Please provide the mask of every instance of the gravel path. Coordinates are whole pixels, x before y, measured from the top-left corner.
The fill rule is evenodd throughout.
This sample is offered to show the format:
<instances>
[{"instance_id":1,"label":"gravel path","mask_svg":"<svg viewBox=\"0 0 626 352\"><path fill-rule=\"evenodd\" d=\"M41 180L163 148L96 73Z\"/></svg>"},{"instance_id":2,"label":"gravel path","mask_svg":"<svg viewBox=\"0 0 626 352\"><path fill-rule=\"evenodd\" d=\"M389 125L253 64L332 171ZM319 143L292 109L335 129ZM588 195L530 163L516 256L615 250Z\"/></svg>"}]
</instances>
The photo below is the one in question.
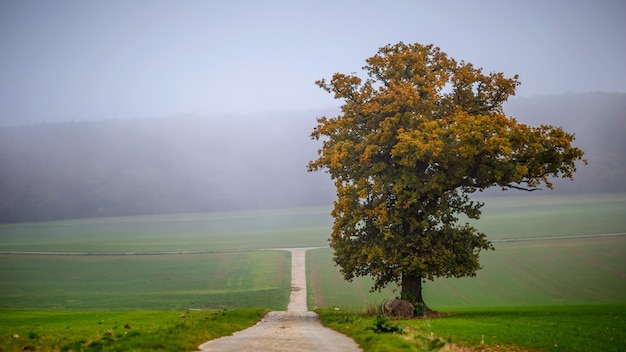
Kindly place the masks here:
<instances>
[{"instance_id":1,"label":"gravel path","mask_svg":"<svg viewBox=\"0 0 626 352\"><path fill-rule=\"evenodd\" d=\"M305 252L311 248L297 248L295 249L283 249L292 252L292 269L291 296L287 311L274 311L267 314L262 320L252 327L229 336L210 341L199 346L199 351L234 351L277 352L288 351L301 352L310 351L339 352L352 352L361 351L358 345L348 337L322 325L317 314L308 310L306 302L306 277Z\"/></svg>"}]
</instances>

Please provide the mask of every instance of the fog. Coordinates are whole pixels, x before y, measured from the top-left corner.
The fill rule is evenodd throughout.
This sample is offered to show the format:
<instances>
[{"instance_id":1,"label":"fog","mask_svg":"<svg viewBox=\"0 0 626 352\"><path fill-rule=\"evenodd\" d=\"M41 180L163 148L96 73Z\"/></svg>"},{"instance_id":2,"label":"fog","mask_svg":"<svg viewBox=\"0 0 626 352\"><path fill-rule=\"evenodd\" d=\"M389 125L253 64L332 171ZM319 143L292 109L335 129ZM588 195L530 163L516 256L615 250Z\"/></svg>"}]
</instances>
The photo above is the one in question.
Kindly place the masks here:
<instances>
[{"instance_id":1,"label":"fog","mask_svg":"<svg viewBox=\"0 0 626 352\"><path fill-rule=\"evenodd\" d=\"M507 105L507 112L526 122L555 124L577 134L576 145L586 150L591 166L581 169L574 183L557 183L558 192L603 192L626 191L620 179L624 171L624 98L626 90L625 2L619 1L522 2L480 1L475 2L439 1L321 1L304 3L281 1L178 2L170 1L121 1L91 2L64 0L52 2L3 1L0 5L0 189L0 222L62 219L66 218L304 206L330 205L335 196L332 182L326 173L306 173L306 166L321 145L308 138L318 116L336 114L341 103L313 84L315 80L331 77L334 72L355 73L379 47L399 41L433 43L456 59L470 61L487 72L500 71L509 76L519 73L522 83L515 98Z\"/></svg>"},{"instance_id":2,"label":"fog","mask_svg":"<svg viewBox=\"0 0 626 352\"><path fill-rule=\"evenodd\" d=\"M546 124L561 127L566 131L574 134L576 139L573 144L585 152L584 158L588 160L587 167L579 162L577 171L574 176L574 181L567 179L555 179L555 189L550 193L601 193L626 192L626 185L623 181L626 170L626 105L626 93L586 93L584 94L568 94L527 98L515 98L505 104L505 112L510 116L517 118L522 122L535 126Z\"/></svg>"},{"instance_id":3,"label":"fog","mask_svg":"<svg viewBox=\"0 0 626 352\"><path fill-rule=\"evenodd\" d=\"M191 115L152 119L112 120L93 122L72 122L0 128L0 161L3 166L0 176L0 221L145 214L180 212L223 211L244 209L277 208L331 204L334 194L329 176L322 173L311 174L306 171L306 163L316 157L319 146L308 138L313 126L315 112L262 115L223 116L218 124L206 116Z\"/></svg>"},{"instance_id":4,"label":"fog","mask_svg":"<svg viewBox=\"0 0 626 352\"><path fill-rule=\"evenodd\" d=\"M511 76L518 73L523 84L517 92L522 97L591 91L626 92L626 42L622 39L626 30L626 2L618 0L584 1L530 1L505 2L497 0L457 1L390 0L385 2L364 0L294 2L285 0L251 1L182 1L147 0L82 1L78 0L34 1L7 0L0 3L0 125L48 121L95 120L118 118L161 117L194 113L204 115L292 111L338 107L332 96L313 85L314 80L330 77L335 72L349 73L360 70L366 58L372 56L379 47L399 41L433 43L456 59L471 62L487 71L499 71Z\"/></svg>"},{"instance_id":5,"label":"fog","mask_svg":"<svg viewBox=\"0 0 626 352\"><path fill-rule=\"evenodd\" d=\"M338 114L336 109L264 114L210 116L186 115L158 118L52 123L0 128L0 222L147 214L217 211L314 206L330 206L335 196L332 182L326 172L306 173L306 163L316 157L320 142L309 138L317 116ZM623 176L626 172L626 93L587 93L514 99L505 106L506 112L523 122L535 125L543 123L561 126L578 137L574 144L585 151L590 166L581 166L574 180L557 180L552 194L626 192ZM523 191L508 191L507 194L521 195Z\"/></svg>"}]
</instances>

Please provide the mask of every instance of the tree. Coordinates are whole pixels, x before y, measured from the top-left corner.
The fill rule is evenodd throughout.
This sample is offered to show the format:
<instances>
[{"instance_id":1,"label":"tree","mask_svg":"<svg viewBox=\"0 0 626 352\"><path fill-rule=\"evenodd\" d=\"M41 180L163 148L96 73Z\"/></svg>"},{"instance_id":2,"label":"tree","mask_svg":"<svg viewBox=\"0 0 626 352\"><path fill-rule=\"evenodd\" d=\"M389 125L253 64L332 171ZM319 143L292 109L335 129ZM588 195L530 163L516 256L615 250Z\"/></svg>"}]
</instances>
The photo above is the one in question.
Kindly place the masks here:
<instances>
[{"instance_id":1,"label":"tree","mask_svg":"<svg viewBox=\"0 0 626 352\"><path fill-rule=\"evenodd\" d=\"M346 280L368 275L374 278L373 290L379 290L392 282L401 286L401 298L426 307L422 295L422 282L440 277L475 276L479 266L479 252L494 248L487 237L468 224L458 224L460 214L474 220L480 217L483 203L470 200L470 194L492 187L533 191L542 185L552 188L549 177L572 178L578 160L583 160L583 151L570 145L575 136L553 126L530 127L506 116L502 105L519 85L518 76L507 78L501 73L484 74L481 69L463 61L458 62L432 45L400 43L380 48L376 55L366 60L367 79L363 79L356 74L334 74L330 82L316 81L318 86L344 101L339 115L333 118L321 117L310 137L323 141L318 158L308 164L309 171L326 170L335 182L337 196L332 213L334 221L330 242L335 261Z\"/></svg>"}]
</instances>

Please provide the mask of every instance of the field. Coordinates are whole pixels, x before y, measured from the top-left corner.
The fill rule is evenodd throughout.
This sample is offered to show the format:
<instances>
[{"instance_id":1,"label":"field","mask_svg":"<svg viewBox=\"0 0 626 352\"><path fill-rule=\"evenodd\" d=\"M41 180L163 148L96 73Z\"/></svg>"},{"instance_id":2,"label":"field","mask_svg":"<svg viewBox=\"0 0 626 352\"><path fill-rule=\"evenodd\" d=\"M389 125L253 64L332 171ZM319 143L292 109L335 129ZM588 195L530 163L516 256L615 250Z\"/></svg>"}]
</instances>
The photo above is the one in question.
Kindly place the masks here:
<instances>
[{"instance_id":1,"label":"field","mask_svg":"<svg viewBox=\"0 0 626 352\"><path fill-rule=\"evenodd\" d=\"M444 341L475 347L479 351L519 351L523 349L546 351L622 351L626 349L626 218L626 202L623 195L583 198L574 197L504 198L488 199L483 218L474 225L493 239L496 250L481 254L482 269L475 278L441 279L426 283L424 290L425 299L430 307L452 315L436 319L390 321L388 326L402 326L406 333L400 337L389 334L372 333L376 318L357 314L396 294L393 286L382 292L367 292L372 282L369 278L356 279L351 283L345 282L336 268L332 266L332 252L328 249L318 249L308 253L309 303L310 307L337 307L319 310L324 323L351 336L370 351L425 351Z\"/></svg>"},{"instance_id":2,"label":"field","mask_svg":"<svg viewBox=\"0 0 626 352\"><path fill-rule=\"evenodd\" d=\"M203 342L244 329L259 320L268 311L260 308L249 308L225 311L187 311L182 313L174 311L92 312L81 312L0 310L0 351L104 351L193 351Z\"/></svg>"},{"instance_id":3,"label":"field","mask_svg":"<svg viewBox=\"0 0 626 352\"><path fill-rule=\"evenodd\" d=\"M241 252L183 255L150 255L126 256L110 255L104 256L50 255L0 255L0 276L2 280L0 287L0 307L57 310L183 310L188 309L262 307L279 310L286 310L290 287L290 255L287 251Z\"/></svg>"},{"instance_id":4,"label":"field","mask_svg":"<svg viewBox=\"0 0 626 352\"><path fill-rule=\"evenodd\" d=\"M620 305L575 305L457 308L451 311L451 315L434 319L384 320L384 328L389 330L402 329L402 334L396 334L372 331L374 327L380 327L380 318L370 315L366 315L327 308L318 311L324 324L352 337L368 351L403 351L408 352L429 351L445 345L449 348L452 344L464 346L474 346L472 351L557 351L580 352L598 351L605 352L622 352L626 346L626 304Z\"/></svg>"},{"instance_id":5,"label":"field","mask_svg":"<svg viewBox=\"0 0 626 352\"><path fill-rule=\"evenodd\" d=\"M425 284L424 293L427 304L434 309L459 307L552 305L557 304L613 304L626 303L626 201L626 195L609 195L592 197L520 197L487 199L482 219L473 224L494 242L496 250L481 253L482 268L474 278L440 279ZM392 286L382 293L367 293L372 281L368 278L360 278L351 283L346 283L331 262L332 252L328 249L318 249L308 254L309 304L316 307L334 306L349 309L361 309L397 294ZM602 236L597 234L615 234Z\"/></svg>"},{"instance_id":6,"label":"field","mask_svg":"<svg viewBox=\"0 0 626 352\"><path fill-rule=\"evenodd\" d=\"M75 319L88 310L92 314L141 314L146 311L177 314L196 309L229 309L251 307L267 309L286 309L289 292L289 252L258 249L300 247L325 247L332 222L327 207L299 209L113 218L0 225L0 339L0 343L8 343L20 323L14 314L35 315L76 311ZM626 290L626 194L583 196L536 196L487 198L482 219L473 224L494 242L496 250L481 254L483 268L475 278L441 279L425 284L425 299L431 308L456 314L431 324L439 336L472 344L491 338L486 344L518 344L530 347L540 346L516 336L515 332L537 320L555 326L565 324L557 318L562 316L583 326L601 324L603 317L583 312L608 309L617 312L609 327L603 334L588 327L590 333L575 333L588 340L595 334L613 346L623 347ZM392 286L382 292L369 293L370 278L360 278L351 283L345 282L332 262L332 252L326 247L307 252L307 266L309 307L340 307L339 312L365 309L397 294ZM35 340L46 334L45 318L39 330L19 333ZM523 335L533 334L545 342L546 336L527 327ZM507 319L514 322L509 330L495 333ZM535 312L542 306L550 312L544 319ZM484 334L471 329L482 326ZM107 330L100 326L99 336ZM64 322L73 319L65 315ZM455 324L467 326L461 330Z\"/></svg>"},{"instance_id":7,"label":"field","mask_svg":"<svg viewBox=\"0 0 626 352\"><path fill-rule=\"evenodd\" d=\"M282 252L249 250L275 247L326 246L331 220L328 207L295 209L95 219L0 225L0 254L0 281L0 308L68 309L185 309L191 307L230 307L262 305L274 309L283 307L288 293L288 253ZM425 296L432 307L605 303L623 303L622 292L626 292L626 236L574 237L584 235L626 233L626 194L561 197L538 196L486 198L483 218L474 224L494 241L496 251L483 253L481 259L484 266L476 278L442 279L426 283ZM371 281L367 278L345 283L332 263L330 249L319 249L308 253L309 301L311 306L339 306L349 308L361 308L395 295L393 286L383 293L368 293ZM6 254L11 252L39 252L86 253L90 255L40 255Z\"/></svg>"},{"instance_id":8,"label":"field","mask_svg":"<svg viewBox=\"0 0 626 352\"><path fill-rule=\"evenodd\" d=\"M496 243L496 250L482 255L483 268L474 278L440 279L424 284L424 298L432 309L458 307L575 304L607 304L626 303L626 236L609 237L562 240L529 241L510 243ZM346 309L361 309L396 295L392 287L385 292L367 293L372 284L369 278L356 279L353 283L345 282L339 272L331 264L332 253L330 249L319 249L308 253L310 305L317 307L335 306Z\"/></svg>"},{"instance_id":9,"label":"field","mask_svg":"<svg viewBox=\"0 0 626 352\"><path fill-rule=\"evenodd\" d=\"M127 252L174 252L185 251L208 252L259 249L277 247L305 247L326 246L328 234L332 221L327 207L304 208L233 212L225 212L125 217L14 224L0 224L0 253L13 251L30 252L44 251L49 252L113 253L117 254Z\"/></svg>"},{"instance_id":10,"label":"field","mask_svg":"<svg viewBox=\"0 0 626 352\"><path fill-rule=\"evenodd\" d=\"M0 280L0 308L58 309L65 310L123 310L262 307L281 310L287 307L290 287L290 254L285 251L257 251L264 248L326 245L326 232L331 221L326 208L304 208L298 209L114 218L0 225Z\"/></svg>"}]
</instances>

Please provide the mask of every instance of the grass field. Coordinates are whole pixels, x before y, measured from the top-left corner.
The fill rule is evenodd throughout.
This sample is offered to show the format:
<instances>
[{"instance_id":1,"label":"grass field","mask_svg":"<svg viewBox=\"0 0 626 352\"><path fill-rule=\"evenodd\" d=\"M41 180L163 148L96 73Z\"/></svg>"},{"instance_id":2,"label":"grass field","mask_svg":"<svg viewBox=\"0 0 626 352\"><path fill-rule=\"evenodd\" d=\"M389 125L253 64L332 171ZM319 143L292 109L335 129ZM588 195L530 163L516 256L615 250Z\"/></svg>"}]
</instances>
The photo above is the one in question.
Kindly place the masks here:
<instances>
[{"instance_id":1,"label":"grass field","mask_svg":"<svg viewBox=\"0 0 626 352\"><path fill-rule=\"evenodd\" d=\"M244 250L279 247L307 247L326 246L330 228L332 224L329 207L304 208L194 214L184 214L105 218L33 223L0 224L0 253L12 251L44 251L105 253L167 251L217 251Z\"/></svg>"},{"instance_id":2,"label":"grass field","mask_svg":"<svg viewBox=\"0 0 626 352\"><path fill-rule=\"evenodd\" d=\"M171 309L264 307L279 310L287 309L290 287L290 253L286 251L253 251L241 252L180 255L99 256L95 255L82 256L60 255L0 255L0 308L19 308L55 310L167 310Z\"/></svg>"},{"instance_id":3,"label":"grass field","mask_svg":"<svg viewBox=\"0 0 626 352\"><path fill-rule=\"evenodd\" d=\"M65 312L0 310L0 351L119 351L194 351L203 342L218 337L228 335L252 325L267 313L266 309L255 308L224 311L151 311L115 312Z\"/></svg>"},{"instance_id":4,"label":"grass field","mask_svg":"<svg viewBox=\"0 0 626 352\"><path fill-rule=\"evenodd\" d=\"M503 243L496 244L496 250L482 255L483 268L475 278L441 279L425 283L424 298L431 308L498 306L573 304L609 304L626 303L626 236L609 237ZM309 253L309 305L319 307L334 306L350 309L361 309L381 302L384 298L394 298L393 287L381 293L367 293L372 279L362 278L350 283L344 281L337 268L330 263L332 255L331 249L318 249Z\"/></svg>"},{"instance_id":5,"label":"grass field","mask_svg":"<svg viewBox=\"0 0 626 352\"><path fill-rule=\"evenodd\" d=\"M256 249L267 248L326 245L327 230L331 222L327 208L303 208L297 209L112 218L0 225L0 254L0 283L0 308L20 308L89 310L178 309L216 307L263 307L284 310L288 302L290 283L290 254L282 251L250 251ZM200 254L176 255L115 255L126 253L180 252L181 251L204 252ZM83 253L89 255L39 255L5 254L9 252L40 252Z\"/></svg>"},{"instance_id":6,"label":"grass field","mask_svg":"<svg viewBox=\"0 0 626 352\"><path fill-rule=\"evenodd\" d=\"M616 351L623 351L626 346L626 305L570 305L552 306L476 308L455 309L453 316L416 323L417 326L426 326L438 336L467 345L518 345L544 351Z\"/></svg>"},{"instance_id":7,"label":"grass field","mask_svg":"<svg viewBox=\"0 0 626 352\"><path fill-rule=\"evenodd\" d=\"M319 311L322 321L327 325L354 338L364 348L365 352L384 351L422 351L437 350L433 347L454 344L464 346L474 346L473 351L557 351L580 352L598 351L607 352L622 352L626 346L626 305L561 305L559 306L537 306L461 308L454 309L452 315L435 319L385 320L386 327L400 327L402 332L397 334L374 332L376 317L325 308Z\"/></svg>"},{"instance_id":8,"label":"grass field","mask_svg":"<svg viewBox=\"0 0 626 352\"><path fill-rule=\"evenodd\" d=\"M626 194L587 197L536 197L494 198L486 200L483 218L474 225L493 239L496 250L481 253L481 262L484 267L475 278L441 279L426 283L424 290L425 299L431 308L532 305L575 304L617 304L626 303L626 235L594 237L580 237L575 236L626 232ZM395 296L394 286L381 293L368 293L372 279L366 278L357 279L352 283L345 282L332 262L332 252L328 249L319 249L308 253L309 286L309 304L316 307L335 306L350 309L360 309ZM543 239L539 236L548 237L567 237L558 239Z\"/></svg>"},{"instance_id":9,"label":"grass field","mask_svg":"<svg viewBox=\"0 0 626 352\"><path fill-rule=\"evenodd\" d=\"M125 339L119 320L140 319L141 314L148 314L151 324L139 334L145 336L174 334L180 336L187 325L158 318L158 314L178 314L189 309L259 307L266 309L285 309L289 294L290 254L284 251L256 251L263 248L326 246L332 220L328 214L330 208L312 208L244 212L133 217L0 225L0 310L0 345L13 344L10 350L21 350L25 347L43 346L50 333L62 340L64 346L87 346L93 342L96 349L115 340L115 347ZM563 338L592 350L621 350L624 345L624 306L626 299L626 236L622 235L626 230L626 194L616 195L487 198L482 219L474 224L494 241L496 251L483 253L480 260L484 267L476 278L442 279L426 283L424 295L431 308L454 312L454 316L431 321L429 326L439 337L475 345L486 339L488 344L520 345L548 351L553 329L561 329ZM366 308L396 294L392 286L381 293L369 293L370 278L361 278L347 284L333 265L331 249L318 249L307 253L308 295L310 307L341 307L340 311ZM119 318L112 318L116 325L97 327L74 341L55 327L54 318L61 324L100 314L119 314ZM15 252L79 252L87 255L28 255ZM619 347L615 349L591 348L594 336L608 343L596 345ZM596 330L604 321L609 321L608 330ZM49 313L52 321L32 317ZM145 342L133 332L132 343ZM160 254L191 251L198 254ZM611 236L579 237L599 234L616 234ZM595 313L615 310L615 315Z\"/></svg>"},{"instance_id":10,"label":"grass field","mask_svg":"<svg viewBox=\"0 0 626 352\"><path fill-rule=\"evenodd\" d=\"M476 222L475 226L492 240L535 237L588 235L597 234L622 233L626 232L626 194L600 194L561 196L554 196L539 194L534 194L525 196L507 197L476 198L485 203L481 219Z\"/></svg>"},{"instance_id":11,"label":"grass field","mask_svg":"<svg viewBox=\"0 0 626 352\"><path fill-rule=\"evenodd\" d=\"M326 207L295 209L114 218L0 225L0 252L17 251L43 251L107 253L166 251L204 251L208 253L189 255L143 255L31 256L0 254L0 307L10 308L73 309L183 309L194 306L213 307L253 306L270 298L263 307L276 308L284 306L288 292L288 254L284 252L245 252L252 249L277 247L324 246L332 222ZM496 197L485 199L484 216L474 225L494 240L496 251L483 253L480 260L484 266L476 278L442 279L427 283L424 294L432 307L602 303L623 303L626 290L626 236L598 237L529 241L521 240L539 236L585 235L626 232L626 195ZM321 249L308 253L309 306L339 306L358 309L395 295L392 287L381 293L367 293L372 281L368 278L358 279L353 284L345 283L332 263L330 250Z\"/></svg>"}]
</instances>

